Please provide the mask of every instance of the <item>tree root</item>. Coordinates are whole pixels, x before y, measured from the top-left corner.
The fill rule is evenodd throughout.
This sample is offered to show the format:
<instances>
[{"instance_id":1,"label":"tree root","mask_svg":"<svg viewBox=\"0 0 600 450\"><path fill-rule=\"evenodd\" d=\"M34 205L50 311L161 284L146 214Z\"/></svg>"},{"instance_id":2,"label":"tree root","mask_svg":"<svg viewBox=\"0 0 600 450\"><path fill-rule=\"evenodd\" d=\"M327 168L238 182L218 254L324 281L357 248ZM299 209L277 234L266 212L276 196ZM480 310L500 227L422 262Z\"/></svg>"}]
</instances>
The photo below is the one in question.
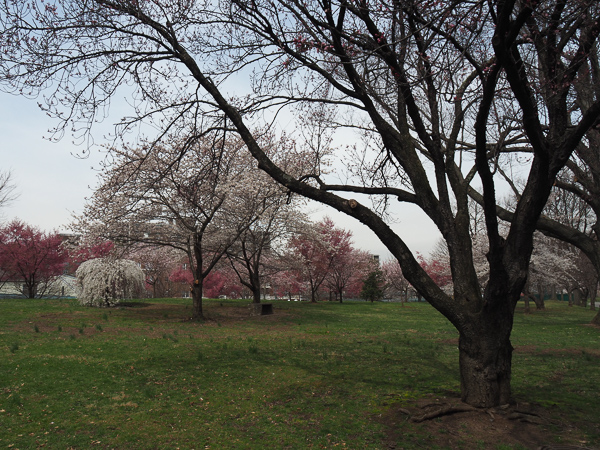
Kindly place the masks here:
<instances>
[{"instance_id":1,"label":"tree root","mask_svg":"<svg viewBox=\"0 0 600 450\"><path fill-rule=\"evenodd\" d=\"M538 447L538 450L594 450L588 447L584 447L569 445L558 445L554 446L550 445L552 446L544 446Z\"/></svg>"},{"instance_id":2,"label":"tree root","mask_svg":"<svg viewBox=\"0 0 600 450\"><path fill-rule=\"evenodd\" d=\"M515 411L505 416L510 420L517 420L522 422L541 425L550 423L542 417L535 414L519 412L520 411Z\"/></svg>"},{"instance_id":3,"label":"tree root","mask_svg":"<svg viewBox=\"0 0 600 450\"><path fill-rule=\"evenodd\" d=\"M418 423L429 420L439 417L452 414L464 412L477 411L478 409L474 407L464 404L450 404L438 406L437 404L435 409L420 415L412 416L410 419L411 422Z\"/></svg>"},{"instance_id":4,"label":"tree root","mask_svg":"<svg viewBox=\"0 0 600 450\"><path fill-rule=\"evenodd\" d=\"M426 411L420 414L412 415L409 420L414 423L418 423L444 416L459 413L475 411L481 411L487 413L493 421L496 415L502 415L508 419L532 424L543 425L552 422L536 413L515 409L511 411L508 409L508 405L502 407L487 409L481 409L462 403L453 403L451 404L430 404L423 407ZM401 410L405 414L410 415L410 411L406 410Z\"/></svg>"}]
</instances>

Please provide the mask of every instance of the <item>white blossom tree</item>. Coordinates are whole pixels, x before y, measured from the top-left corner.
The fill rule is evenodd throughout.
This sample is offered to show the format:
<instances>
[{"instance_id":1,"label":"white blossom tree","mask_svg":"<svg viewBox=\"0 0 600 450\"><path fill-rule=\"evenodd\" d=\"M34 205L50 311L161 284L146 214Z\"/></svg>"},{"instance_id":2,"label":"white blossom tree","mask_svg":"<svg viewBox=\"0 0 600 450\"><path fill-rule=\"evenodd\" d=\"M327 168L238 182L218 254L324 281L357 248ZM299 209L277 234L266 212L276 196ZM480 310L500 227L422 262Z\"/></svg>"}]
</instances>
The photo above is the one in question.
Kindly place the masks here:
<instances>
[{"instance_id":1,"label":"white blossom tree","mask_svg":"<svg viewBox=\"0 0 600 450\"><path fill-rule=\"evenodd\" d=\"M539 310L544 308L543 300L547 285L561 292L566 292L571 296L575 289L587 290L587 287L581 265L581 253L576 247L556 239L546 236L541 233L536 233L530 268L530 272L527 285L528 291L535 291L538 295L536 299L536 306Z\"/></svg>"},{"instance_id":2,"label":"white blossom tree","mask_svg":"<svg viewBox=\"0 0 600 450\"><path fill-rule=\"evenodd\" d=\"M252 292L253 303L260 303L262 289L264 285L263 280L268 278L281 269L280 249L283 242L287 241L306 221L305 215L300 211L297 196L292 199L284 192L272 192L269 200L265 204L265 195L268 194L268 189L252 192L246 192L246 196L240 204L241 208L248 210L261 211L261 213L252 224L241 233L236 241L228 250L227 255L233 270L242 284ZM265 179L261 184L266 187L270 185Z\"/></svg>"},{"instance_id":3,"label":"white blossom tree","mask_svg":"<svg viewBox=\"0 0 600 450\"><path fill-rule=\"evenodd\" d=\"M263 212L277 204L285 203L286 191L257 169L252 159L244 150L244 143L232 135L229 139L227 133L214 132L203 136L189 136L185 139L179 137L171 139L168 144L159 148L150 144L134 147L110 148L110 161L104 167L99 186L74 225L74 229L83 234L109 239L124 247L146 246L155 247L168 247L187 255L192 278L193 319L203 319L202 304L203 282L239 237L258 221Z\"/></svg>"},{"instance_id":4,"label":"white blossom tree","mask_svg":"<svg viewBox=\"0 0 600 450\"><path fill-rule=\"evenodd\" d=\"M111 307L117 305L121 300L139 297L144 291L145 276L138 263L128 260L105 258L97 258L83 262L76 271L77 287L77 298L82 305L100 307Z\"/></svg>"}]
</instances>

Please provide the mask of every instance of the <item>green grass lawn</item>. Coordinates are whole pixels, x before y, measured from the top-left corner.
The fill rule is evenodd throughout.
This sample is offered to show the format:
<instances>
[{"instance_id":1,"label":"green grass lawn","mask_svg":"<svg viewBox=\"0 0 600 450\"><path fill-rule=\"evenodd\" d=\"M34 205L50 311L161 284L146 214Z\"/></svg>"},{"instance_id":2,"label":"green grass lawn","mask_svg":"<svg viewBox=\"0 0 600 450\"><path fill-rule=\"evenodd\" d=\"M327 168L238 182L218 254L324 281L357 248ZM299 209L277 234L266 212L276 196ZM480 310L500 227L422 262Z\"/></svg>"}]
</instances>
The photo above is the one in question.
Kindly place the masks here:
<instances>
[{"instance_id":1,"label":"green grass lawn","mask_svg":"<svg viewBox=\"0 0 600 450\"><path fill-rule=\"evenodd\" d=\"M139 306L106 310L82 307L72 300L0 300L0 305L0 448L153 448L212 449L233 448L331 448L374 449L385 448L386 428L379 418L392 406L431 395L456 396L459 392L457 334L451 324L427 304L351 303L318 303L274 302L274 316L250 317L246 301L206 300L205 311L210 320L203 323L190 322L191 300L179 299L144 300ZM595 312L548 301L546 311L526 315L518 307L514 326L513 391L519 401L541 404L578 426L578 436L592 447L600 445L600 329L588 325ZM419 436L412 436L401 448L418 448ZM407 436L422 429L405 424Z\"/></svg>"}]
</instances>

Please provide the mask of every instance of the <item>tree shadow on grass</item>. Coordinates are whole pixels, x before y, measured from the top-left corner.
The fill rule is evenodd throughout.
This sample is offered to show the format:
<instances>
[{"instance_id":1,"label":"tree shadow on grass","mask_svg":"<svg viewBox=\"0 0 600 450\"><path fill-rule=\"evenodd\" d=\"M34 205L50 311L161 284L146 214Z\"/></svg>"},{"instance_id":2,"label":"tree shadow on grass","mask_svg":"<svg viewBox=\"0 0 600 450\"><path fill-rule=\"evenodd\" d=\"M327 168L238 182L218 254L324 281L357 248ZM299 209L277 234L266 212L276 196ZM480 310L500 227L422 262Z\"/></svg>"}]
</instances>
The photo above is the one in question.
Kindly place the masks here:
<instances>
[{"instance_id":1,"label":"tree shadow on grass","mask_svg":"<svg viewBox=\"0 0 600 450\"><path fill-rule=\"evenodd\" d=\"M119 308L139 308L148 307L152 305L151 303L140 302L136 301L126 301L124 302L120 302L114 307Z\"/></svg>"}]
</instances>

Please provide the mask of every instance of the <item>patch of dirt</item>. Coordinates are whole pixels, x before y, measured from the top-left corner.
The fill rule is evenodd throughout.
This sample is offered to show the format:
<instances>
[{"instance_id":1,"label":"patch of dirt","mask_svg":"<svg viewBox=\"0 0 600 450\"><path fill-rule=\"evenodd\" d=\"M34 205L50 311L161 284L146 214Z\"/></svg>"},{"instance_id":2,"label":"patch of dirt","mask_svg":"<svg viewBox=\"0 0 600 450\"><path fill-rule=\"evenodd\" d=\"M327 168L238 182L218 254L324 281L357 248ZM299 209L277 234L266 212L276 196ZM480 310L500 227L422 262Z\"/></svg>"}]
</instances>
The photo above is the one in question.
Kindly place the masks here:
<instances>
[{"instance_id":1,"label":"patch of dirt","mask_svg":"<svg viewBox=\"0 0 600 450\"><path fill-rule=\"evenodd\" d=\"M534 345L523 345L515 347L514 352L517 353L540 354L543 355L563 355L565 356L580 355L583 353L595 356L600 357L600 349L596 349L590 348L583 351L579 348L564 348L560 349L548 348L539 348Z\"/></svg>"},{"instance_id":2,"label":"patch of dirt","mask_svg":"<svg viewBox=\"0 0 600 450\"><path fill-rule=\"evenodd\" d=\"M41 333L55 332L60 324L62 330L61 335L66 338L72 333L78 338L90 337L100 333L115 335L124 331L133 332L131 325L121 326L117 318L134 314L141 324L163 327L176 323L194 323L191 319L191 299L189 304L171 304L140 302L122 302L111 308L89 308L80 311L44 313L35 316L14 325L13 330L24 332L36 330ZM261 321L276 327L286 327L292 312L274 307L274 314L261 316L250 315L250 308L246 305L221 304L213 302L209 302L203 306L206 321L197 322L200 328L193 328L197 331L203 326L232 326L243 321ZM157 328L152 332L144 328L146 335L153 337L159 337L164 334L164 328ZM109 316L108 322L99 317L105 313ZM82 323L85 324L83 333L79 332ZM98 323L103 329L95 328Z\"/></svg>"},{"instance_id":3,"label":"patch of dirt","mask_svg":"<svg viewBox=\"0 0 600 450\"><path fill-rule=\"evenodd\" d=\"M114 308L122 308L120 307L129 308L136 308L149 307L153 305L152 303L136 302L121 302Z\"/></svg>"},{"instance_id":4,"label":"patch of dirt","mask_svg":"<svg viewBox=\"0 0 600 450\"><path fill-rule=\"evenodd\" d=\"M292 315L290 311L281 309L274 305L273 308L274 313L266 315L250 315L250 304L241 306L235 305L226 305L221 306L213 303L208 305L203 309L208 322L217 322L223 324L230 322L249 320L254 320L267 321L273 323L285 321Z\"/></svg>"},{"instance_id":5,"label":"patch of dirt","mask_svg":"<svg viewBox=\"0 0 600 450\"><path fill-rule=\"evenodd\" d=\"M416 448L473 449L496 448L500 445L520 449L592 449L579 439L576 427L558 419L560 412L537 405L519 403L496 408L484 409L477 409L463 403L457 398L431 398L390 405L387 411L380 419L387 429L386 449Z\"/></svg>"}]
</instances>

